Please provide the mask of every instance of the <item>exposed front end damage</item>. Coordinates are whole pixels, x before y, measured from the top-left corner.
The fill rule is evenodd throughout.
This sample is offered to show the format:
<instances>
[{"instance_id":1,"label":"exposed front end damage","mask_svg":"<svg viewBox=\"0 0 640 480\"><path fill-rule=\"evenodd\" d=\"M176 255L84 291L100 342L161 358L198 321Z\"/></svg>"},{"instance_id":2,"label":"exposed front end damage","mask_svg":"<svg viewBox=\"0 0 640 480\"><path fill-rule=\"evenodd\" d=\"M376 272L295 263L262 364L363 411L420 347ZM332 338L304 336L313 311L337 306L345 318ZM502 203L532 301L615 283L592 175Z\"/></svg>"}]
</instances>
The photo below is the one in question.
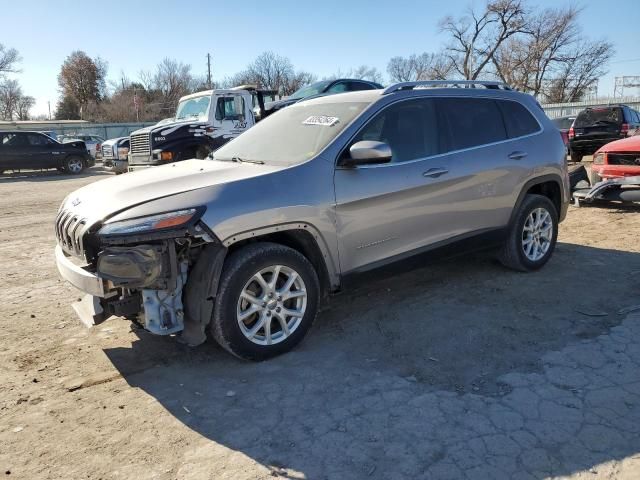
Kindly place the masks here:
<instances>
[{"instance_id":1,"label":"exposed front end damage","mask_svg":"<svg viewBox=\"0 0 640 480\"><path fill-rule=\"evenodd\" d=\"M61 276L87 295L73 307L83 323L88 326L99 324L111 316L125 317L137 322L150 332L158 335L181 334L183 341L191 345L198 345L206 340L205 329L211 318L217 283L226 249L203 225L193 222L175 229L167 229L138 234L101 235L98 229L88 230L81 239L86 248L81 251L66 248L65 242L60 240L56 250L56 262Z\"/></svg>"}]
</instances>

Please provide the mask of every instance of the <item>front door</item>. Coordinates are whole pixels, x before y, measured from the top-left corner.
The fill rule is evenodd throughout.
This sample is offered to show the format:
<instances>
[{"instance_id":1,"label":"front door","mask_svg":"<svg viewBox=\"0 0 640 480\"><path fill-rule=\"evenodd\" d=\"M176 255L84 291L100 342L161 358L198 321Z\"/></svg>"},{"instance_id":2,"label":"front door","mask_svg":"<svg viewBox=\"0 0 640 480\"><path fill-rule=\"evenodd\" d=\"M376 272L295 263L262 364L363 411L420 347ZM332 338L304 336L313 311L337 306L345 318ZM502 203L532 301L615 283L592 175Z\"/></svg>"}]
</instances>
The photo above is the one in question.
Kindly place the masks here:
<instances>
[{"instance_id":1,"label":"front door","mask_svg":"<svg viewBox=\"0 0 640 480\"><path fill-rule=\"evenodd\" d=\"M441 137L438 133L439 116L433 99L412 99L399 102L386 107L364 126L351 143L364 140L380 141L389 144L393 154L391 162L353 167L337 167L335 175L336 210L341 269L343 273L371 268L388 259L399 258L449 236L448 217L455 214L456 205L449 200L449 190L459 180L452 177L450 159L444 152Z\"/></svg>"},{"instance_id":2,"label":"front door","mask_svg":"<svg viewBox=\"0 0 640 480\"><path fill-rule=\"evenodd\" d=\"M254 125L254 121L251 102L247 101L242 93L226 93L216 97L213 125L214 129L214 133L213 137L216 141L215 149L221 146L228 141L236 137Z\"/></svg>"}]
</instances>

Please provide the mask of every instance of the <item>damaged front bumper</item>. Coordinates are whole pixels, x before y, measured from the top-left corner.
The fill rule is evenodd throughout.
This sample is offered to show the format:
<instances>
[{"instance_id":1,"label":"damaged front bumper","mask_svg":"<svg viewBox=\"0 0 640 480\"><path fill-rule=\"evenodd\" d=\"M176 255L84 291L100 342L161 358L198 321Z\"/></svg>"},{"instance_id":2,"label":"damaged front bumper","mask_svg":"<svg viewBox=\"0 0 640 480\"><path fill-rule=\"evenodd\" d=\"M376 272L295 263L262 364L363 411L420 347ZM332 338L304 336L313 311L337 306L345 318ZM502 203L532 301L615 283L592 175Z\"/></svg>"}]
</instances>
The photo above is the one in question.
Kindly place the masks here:
<instances>
[{"instance_id":1,"label":"damaged front bumper","mask_svg":"<svg viewBox=\"0 0 640 480\"><path fill-rule=\"evenodd\" d=\"M129 247L107 247L98 258L97 272L92 272L89 268L77 265L71 258L67 257L59 245L55 250L55 258L60 277L87 295L73 306L83 324L90 326L97 325L111 316L143 317L145 329L155 334L164 335L176 333L184 329L184 309L182 303L182 292L187 280L188 266L186 259L180 261L176 259L174 244L171 240L159 245L141 245Z\"/></svg>"}]
</instances>

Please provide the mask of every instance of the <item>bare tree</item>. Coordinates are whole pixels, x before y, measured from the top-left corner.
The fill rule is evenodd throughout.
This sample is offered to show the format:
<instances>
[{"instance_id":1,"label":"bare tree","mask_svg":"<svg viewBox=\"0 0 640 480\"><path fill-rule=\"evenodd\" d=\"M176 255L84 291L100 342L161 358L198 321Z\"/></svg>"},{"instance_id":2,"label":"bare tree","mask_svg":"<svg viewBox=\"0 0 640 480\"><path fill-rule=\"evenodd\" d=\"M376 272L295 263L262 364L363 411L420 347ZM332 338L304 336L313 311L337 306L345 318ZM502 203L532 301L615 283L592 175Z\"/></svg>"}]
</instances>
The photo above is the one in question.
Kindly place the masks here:
<instances>
[{"instance_id":1,"label":"bare tree","mask_svg":"<svg viewBox=\"0 0 640 480\"><path fill-rule=\"evenodd\" d=\"M425 53L419 55L413 54L408 57L403 57L397 56L390 59L387 66L387 70L391 81L398 82L445 79L447 78L452 68L452 64L444 54Z\"/></svg>"},{"instance_id":2,"label":"bare tree","mask_svg":"<svg viewBox=\"0 0 640 480\"><path fill-rule=\"evenodd\" d=\"M501 45L492 58L496 73L499 78L517 89L528 92L545 101L570 101L577 99L607 71L603 68L614 54L613 46L609 42L602 40L595 42L590 41L581 34L578 22L580 10L572 6L562 8L546 9L530 16L528 32L512 37Z\"/></svg>"},{"instance_id":3,"label":"bare tree","mask_svg":"<svg viewBox=\"0 0 640 480\"><path fill-rule=\"evenodd\" d=\"M598 79L607 72L604 67L612 57L614 53L613 45L604 41L583 41L573 51L569 52L560 59L561 68L555 77L550 79L544 90L544 101L551 103L557 103L579 101L592 86L597 84Z\"/></svg>"},{"instance_id":4,"label":"bare tree","mask_svg":"<svg viewBox=\"0 0 640 480\"><path fill-rule=\"evenodd\" d=\"M23 95L22 90L17 80L12 79L10 80L6 80L0 87L0 114L3 119L8 120L13 120L16 113L18 104Z\"/></svg>"},{"instance_id":5,"label":"bare tree","mask_svg":"<svg viewBox=\"0 0 640 480\"><path fill-rule=\"evenodd\" d=\"M315 79L314 75L308 72L300 71L296 72L290 59L268 51L261 54L244 70L230 77L225 79L223 83L228 86L235 86L245 84L251 84L256 85L261 88L276 90L282 95L289 95L305 84L309 83Z\"/></svg>"},{"instance_id":6,"label":"bare tree","mask_svg":"<svg viewBox=\"0 0 640 480\"><path fill-rule=\"evenodd\" d=\"M458 19L449 16L444 18L440 23L440 30L450 36L450 41L446 48L445 53L456 73L464 79L476 80L486 69L498 49L512 36L527 31L526 10L523 0L495 0L487 2L484 8L479 12L473 9L469 10L468 14Z\"/></svg>"},{"instance_id":7,"label":"bare tree","mask_svg":"<svg viewBox=\"0 0 640 480\"><path fill-rule=\"evenodd\" d=\"M18 52L15 48L8 48L0 43L0 77L2 77L7 73L15 73L19 72L17 65L21 60L21 58Z\"/></svg>"},{"instance_id":8,"label":"bare tree","mask_svg":"<svg viewBox=\"0 0 640 480\"><path fill-rule=\"evenodd\" d=\"M21 96L18 100L15 108L15 112L18 120L22 120L22 121L30 119L30 112L31 108L35 105L35 99L31 96Z\"/></svg>"}]
</instances>

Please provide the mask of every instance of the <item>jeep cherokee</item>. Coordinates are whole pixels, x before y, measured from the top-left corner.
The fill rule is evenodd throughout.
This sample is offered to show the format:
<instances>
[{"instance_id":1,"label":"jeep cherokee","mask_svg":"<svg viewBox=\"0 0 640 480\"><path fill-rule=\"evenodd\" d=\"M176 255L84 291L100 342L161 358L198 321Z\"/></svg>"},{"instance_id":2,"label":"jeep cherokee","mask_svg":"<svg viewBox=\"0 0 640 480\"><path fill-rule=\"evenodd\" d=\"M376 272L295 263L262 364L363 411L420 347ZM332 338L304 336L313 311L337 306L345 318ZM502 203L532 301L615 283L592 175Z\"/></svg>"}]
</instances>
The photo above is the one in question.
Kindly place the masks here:
<instances>
[{"instance_id":1,"label":"jeep cherokee","mask_svg":"<svg viewBox=\"0 0 640 480\"><path fill-rule=\"evenodd\" d=\"M84 323L95 324L114 314L136 319L149 331L160 335L181 332L181 341L194 345L205 342L207 329L223 348L243 359L261 360L290 350L306 335L326 294L342 289L347 279L381 266L463 241L480 249L499 245L499 259L507 266L524 272L538 269L548 261L555 247L559 223L565 217L570 196L564 145L558 131L532 97L495 82L402 82L384 89L346 93L299 102L276 113L216 151L212 159L184 161L93 183L70 194L61 205L55 224L57 240L56 261L61 276L88 294L74 306Z\"/></svg>"}]
</instances>

